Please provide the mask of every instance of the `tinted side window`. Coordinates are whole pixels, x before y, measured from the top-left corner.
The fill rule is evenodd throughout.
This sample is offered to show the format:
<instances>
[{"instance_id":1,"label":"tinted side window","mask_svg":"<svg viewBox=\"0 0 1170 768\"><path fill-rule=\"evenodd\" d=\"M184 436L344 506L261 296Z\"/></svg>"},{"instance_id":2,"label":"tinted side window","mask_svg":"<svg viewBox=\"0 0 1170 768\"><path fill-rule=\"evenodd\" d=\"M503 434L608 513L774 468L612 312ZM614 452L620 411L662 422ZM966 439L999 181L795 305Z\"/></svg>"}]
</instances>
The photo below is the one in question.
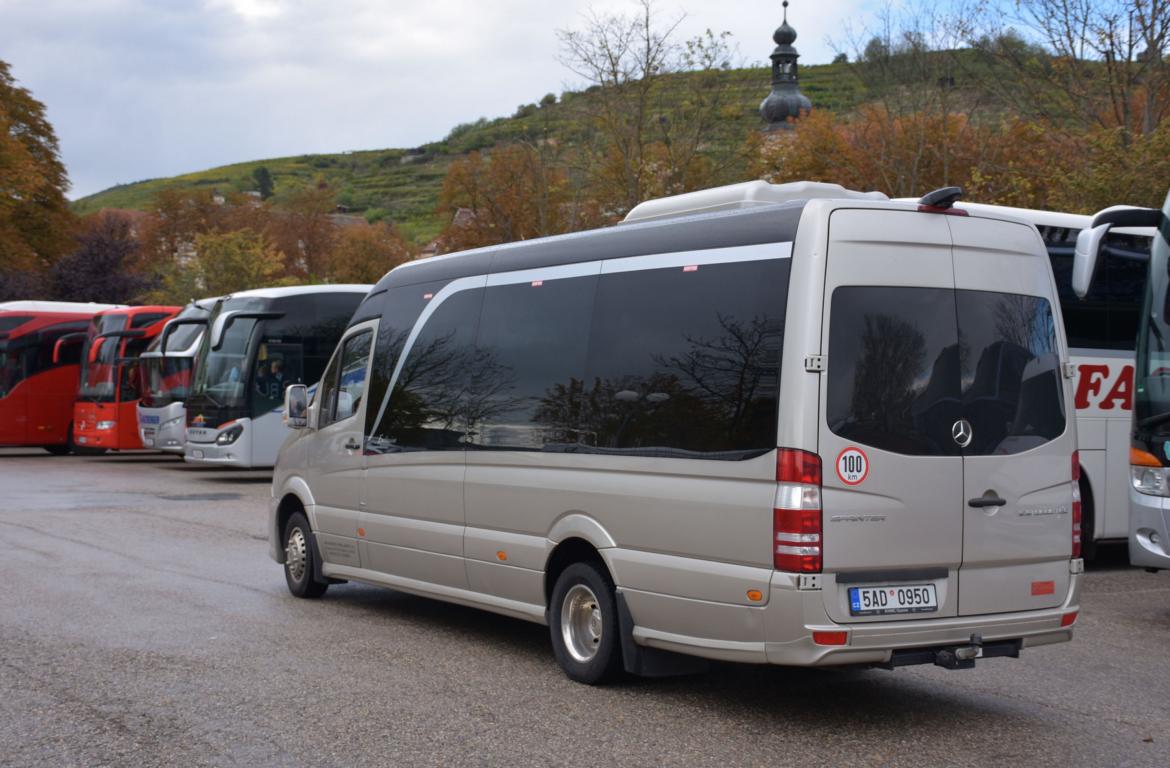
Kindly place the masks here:
<instances>
[{"instance_id":1,"label":"tinted side window","mask_svg":"<svg viewBox=\"0 0 1170 768\"><path fill-rule=\"evenodd\" d=\"M1078 230L1058 228L1041 228L1049 252L1070 347L1133 350L1135 346L1142 293L1144 288L1150 244L1150 237L1114 234L1107 236L1091 291L1083 300L1077 298L1072 289L1073 251Z\"/></svg>"},{"instance_id":2,"label":"tinted side window","mask_svg":"<svg viewBox=\"0 0 1170 768\"><path fill-rule=\"evenodd\" d=\"M460 450L464 448L468 422L475 417L469 410L474 401L466 395L470 377L477 364L475 341L483 296L482 288L455 293L437 306L408 350L392 392L367 447L372 452L389 452L407 450Z\"/></svg>"},{"instance_id":3,"label":"tinted side window","mask_svg":"<svg viewBox=\"0 0 1170 768\"><path fill-rule=\"evenodd\" d=\"M1028 450L1061 435L1065 428L1063 387L1053 314L1047 300L1037 297L991 292L961 290L957 293L959 325L962 339L962 413L972 426L972 442L964 451L965 455L1012 454Z\"/></svg>"},{"instance_id":4,"label":"tinted side window","mask_svg":"<svg viewBox=\"0 0 1170 768\"><path fill-rule=\"evenodd\" d=\"M951 436L951 427L960 417L959 385L960 359L953 289L848 286L836 288L832 296L829 351L827 421L831 430L841 437L883 450L912 455L958 455L959 449Z\"/></svg>"},{"instance_id":5,"label":"tinted side window","mask_svg":"<svg viewBox=\"0 0 1170 768\"><path fill-rule=\"evenodd\" d=\"M485 448L539 450L562 450L578 442L581 386L585 375L586 356L597 276L588 276L491 287L486 290L474 368L468 389L468 417L472 444Z\"/></svg>"},{"instance_id":6,"label":"tinted side window","mask_svg":"<svg viewBox=\"0 0 1170 768\"><path fill-rule=\"evenodd\" d=\"M788 259L770 260L604 274L599 282L584 383L565 392L554 405L566 414L577 411L581 441L598 452L737 460L761 454L776 447L778 387L789 271Z\"/></svg>"},{"instance_id":7,"label":"tinted side window","mask_svg":"<svg viewBox=\"0 0 1170 768\"><path fill-rule=\"evenodd\" d=\"M331 422L341 421L354 415L360 407L365 387L368 362L373 335L369 330L347 338L342 349L337 394L333 408Z\"/></svg>"},{"instance_id":8,"label":"tinted side window","mask_svg":"<svg viewBox=\"0 0 1170 768\"><path fill-rule=\"evenodd\" d=\"M384 293L378 331L367 396L370 404L367 408L365 434L372 435L390 380L399 357L410 334L421 314L435 294L439 292L446 283L438 282L392 288Z\"/></svg>"}]
</instances>

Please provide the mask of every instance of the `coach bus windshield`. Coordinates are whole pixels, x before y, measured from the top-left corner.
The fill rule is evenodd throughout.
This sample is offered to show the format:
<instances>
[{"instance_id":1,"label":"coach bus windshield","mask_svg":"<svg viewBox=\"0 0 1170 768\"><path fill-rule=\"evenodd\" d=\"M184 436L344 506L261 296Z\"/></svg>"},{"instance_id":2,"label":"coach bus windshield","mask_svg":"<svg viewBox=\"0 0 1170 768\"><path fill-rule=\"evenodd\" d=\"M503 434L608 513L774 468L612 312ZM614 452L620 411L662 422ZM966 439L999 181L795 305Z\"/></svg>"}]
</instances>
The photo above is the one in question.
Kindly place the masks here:
<instances>
[{"instance_id":1,"label":"coach bus windshield","mask_svg":"<svg viewBox=\"0 0 1170 768\"><path fill-rule=\"evenodd\" d=\"M199 351L195 377L190 394L192 398L204 397L216 407L225 408L245 408L248 404L248 382L253 332L259 320L245 317L236 319L224 332L218 349L212 349L211 332L205 333ZM222 305L211 315L209 327L214 328Z\"/></svg>"},{"instance_id":2,"label":"coach bus windshield","mask_svg":"<svg viewBox=\"0 0 1170 768\"><path fill-rule=\"evenodd\" d=\"M98 338L99 335L123 330L127 327L128 317L124 314L106 314L96 318L90 326L87 339L82 353L80 384L78 395L80 399L96 402L111 402L115 399L117 383L117 362L122 339L117 336ZM95 344L99 345L96 354L92 351Z\"/></svg>"},{"instance_id":3,"label":"coach bus windshield","mask_svg":"<svg viewBox=\"0 0 1170 768\"><path fill-rule=\"evenodd\" d=\"M1158 229L1152 245L1136 354L1134 427L1136 437L1141 440L1170 435L1170 217L1170 196L1168 196Z\"/></svg>"}]
</instances>

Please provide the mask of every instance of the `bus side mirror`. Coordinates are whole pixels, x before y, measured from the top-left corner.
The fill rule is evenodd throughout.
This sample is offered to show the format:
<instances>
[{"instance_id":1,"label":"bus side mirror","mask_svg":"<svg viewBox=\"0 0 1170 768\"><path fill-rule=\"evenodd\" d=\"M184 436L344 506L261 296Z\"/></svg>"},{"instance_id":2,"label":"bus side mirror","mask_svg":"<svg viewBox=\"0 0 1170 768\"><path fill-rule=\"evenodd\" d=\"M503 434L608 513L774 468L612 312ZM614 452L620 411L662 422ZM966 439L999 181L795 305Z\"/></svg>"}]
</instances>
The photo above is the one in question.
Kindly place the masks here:
<instances>
[{"instance_id":1,"label":"bus side mirror","mask_svg":"<svg viewBox=\"0 0 1170 768\"><path fill-rule=\"evenodd\" d=\"M308 411L309 407L307 386L303 384L293 384L285 388L284 416L284 422L290 429L305 429L308 425Z\"/></svg>"},{"instance_id":2,"label":"bus side mirror","mask_svg":"<svg viewBox=\"0 0 1170 768\"><path fill-rule=\"evenodd\" d=\"M1099 226L1081 230L1076 241L1072 277L1072 287L1078 298L1084 299L1091 289L1104 239L1112 225L1107 223Z\"/></svg>"},{"instance_id":3,"label":"bus side mirror","mask_svg":"<svg viewBox=\"0 0 1170 768\"><path fill-rule=\"evenodd\" d=\"M90 346L88 356L89 363L95 363L97 360L101 349L106 339L103 337L98 337L94 341Z\"/></svg>"},{"instance_id":4,"label":"bus side mirror","mask_svg":"<svg viewBox=\"0 0 1170 768\"><path fill-rule=\"evenodd\" d=\"M84 334L67 334L57 339L54 345L52 355L52 363L58 366L61 362L63 349L70 344L78 344L82 342Z\"/></svg>"}]
</instances>

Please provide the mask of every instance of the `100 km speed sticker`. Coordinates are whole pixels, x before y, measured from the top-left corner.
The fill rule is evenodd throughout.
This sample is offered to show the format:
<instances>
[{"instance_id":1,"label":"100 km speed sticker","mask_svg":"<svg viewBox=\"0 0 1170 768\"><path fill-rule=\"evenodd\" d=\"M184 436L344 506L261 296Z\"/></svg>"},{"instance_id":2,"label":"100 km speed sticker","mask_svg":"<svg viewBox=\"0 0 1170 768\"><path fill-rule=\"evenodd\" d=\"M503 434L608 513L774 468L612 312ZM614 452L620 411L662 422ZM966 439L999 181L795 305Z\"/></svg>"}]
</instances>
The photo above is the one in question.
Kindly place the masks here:
<instances>
[{"instance_id":1,"label":"100 km speed sticker","mask_svg":"<svg viewBox=\"0 0 1170 768\"><path fill-rule=\"evenodd\" d=\"M854 486L858 485L866 479L869 471L868 459L863 451L855 447L850 447L843 450L838 456L836 462L836 470L839 477L846 485Z\"/></svg>"}]
</instances>

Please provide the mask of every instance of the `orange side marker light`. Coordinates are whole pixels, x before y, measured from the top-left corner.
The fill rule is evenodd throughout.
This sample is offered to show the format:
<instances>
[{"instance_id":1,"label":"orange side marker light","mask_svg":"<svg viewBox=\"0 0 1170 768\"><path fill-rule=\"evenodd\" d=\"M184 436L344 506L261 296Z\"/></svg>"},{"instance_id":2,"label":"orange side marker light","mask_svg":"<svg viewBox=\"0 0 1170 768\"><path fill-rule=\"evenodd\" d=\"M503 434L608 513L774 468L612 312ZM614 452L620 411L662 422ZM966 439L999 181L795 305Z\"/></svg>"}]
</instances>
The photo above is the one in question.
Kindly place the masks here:
<instances>
[{"instance_id":1,"label":"orange side marker light","mask_svg":"<svg viewBox=\"0 0 1170 768\"><path fill-rule=\"evenodd\" d=\"M502 550L496 552L497 558L501 561L507 561L507 553Z\"/></svg>"},{"instance_id":2,"label":"orange side marker light","mask_svg":"<svg viewBox=\"0 0 1170 768\"><path fill-rule=\"evenodd\" d=\"M747 591L747 595L748 599L754 602L758 602L763 599L763 595L761 591L756 589L752 589Z\"/></svg>"}]
</instances>

